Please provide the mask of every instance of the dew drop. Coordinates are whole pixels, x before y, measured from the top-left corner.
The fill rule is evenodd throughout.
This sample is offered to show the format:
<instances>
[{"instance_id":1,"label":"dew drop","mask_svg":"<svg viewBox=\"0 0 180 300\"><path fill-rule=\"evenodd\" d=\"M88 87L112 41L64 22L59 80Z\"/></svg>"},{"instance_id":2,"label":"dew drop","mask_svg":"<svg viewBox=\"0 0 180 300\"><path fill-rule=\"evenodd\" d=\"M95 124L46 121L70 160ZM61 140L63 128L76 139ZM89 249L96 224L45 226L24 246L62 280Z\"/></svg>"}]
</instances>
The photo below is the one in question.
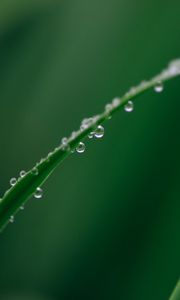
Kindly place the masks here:
<instances>
[{"instance_id":1,"label":"dew drop","mask_svg":"<svg viewBox=\"0 0 180 300\"><path fill-rule=\"evenodd\" d=\"M17 183L17 179L15 178L11 178L10 181L10 185L13 186Z\"/></svg>"},{"instance_id":2,"label":"dew drop","mask_svg":"<svg viewBox=\"0 0 180 300\"><path fill-rule=\"evenodd\" d=\"M111 119L111 116L112 104L109 103L105 105L105 110L107 117L107 119Z\"/></svg>"},{"instance_id":3,"label":"dew drop","mask_svg":"<svg viewBox=\"0 0 180 300\"><path fill-rule=\"evenodd\" d=\"M68 151L69 149L68 139L65 137L63 138L62 138L61 142L62 146L62 150L64 151Z\"/></svg>"},{"instance_id":4,"label":"dew drop","mask_svg":"<svg viewBox=\"0 0 180 300\"><path fill-rule=\"evenodd\" d=\"M12 223L14 223L14 216L12 216L14 215L10 216L9 222Z\"/></svg>"},{"instance_id":5,"label":"dew drop","mask_svg":"<svg viewBox=\"0 0 180 300\"><path fill-rule=\"evenodd\" d=\"M121 102L121 99L117 97L112 100L112 104L113 108L115 108L119 106Z\"/></svg>"},{"instance_id":6,"label":"dew drop","mask_svg":"<svg viewBox=\"0 0 180 300\"><path fill-rule=\"evenodd\" d=\"M25 176L26 175L26 171L23 170L20 172L20 176L21 178Z\"/></svg>"},{"instance_id":7,"label":"dew drop","mask_svg":"<svg viewBox=\"0 0 180 300\"><path fill-rule=\"evenodd\" d=\"M164 87L162 82L160 80L159 83L158 81L154 87L155 92L159 93L163 91Z\"/></svg>"},{"instance_id":8,"label":"dew drop","mask_svg":"<svg viewBox=\"0 0 180 300\"><path fill-rule=\"evenodd\" d=\"M39 187L38 187L35 192L34 195L35 198L38 199L42 198L43 194L43 190Z\"/></svg>"},{"instance_id":9,"label":"dew drop","mask_svg":"<svg viewBox=\"0 0 180 300\"><path fill-rule=\"evenodd\" d=\"M71 139L74 139L76 137L77 133L78 132L74 131L71 133Z\"/></svg>"},{"instance_id":10,"label":"dew drop","mask_svg":"<svg viewBox=\"0 0 180 300\"><path fill-rule=\"evenodd\" d=\"M31 174L36 175L38 175L39 172L37 167L34 167L31 172Z\"/></svg>"},{"instance_id":11,"label":"dew drop","mask_svg":"<svg viewBox=\"0 0 180 300\"><path fill-rule=\"evenodd\" d=\"M20 208L20 210L24 210L24 205L21 205Z\"/></svg>"},{"instance_id":12,"label":"dew drop","mask_svg":"<svg viewBox=\"0 0 180 300\"><path fill-rule=\"evenodd\" d=\"M79 153L84 153L85 149L85 144L82 142L81 141L77 147L76 146L76 151Z\"/></svg>"},{"instance_id":13,"label":"dew drop","mask_svg":"<svg viewBox=\"0 0 180 300\"><path fill-rule=\"evenodd\" d=\"M124 106L124 110L127 112L132 112L134 109L134 105L132 101L128 101L126 105Z\"/></svg>"},{"instance_id":14,"label":"dew drop","mask_svg":"<svg viewBox=\"0 0 180 300\"><path fill-rule=\"evenodd\" d=\"M102 138L104 135L104 127L102 125L98 125L98 126L95 132L94 136L97 138Z\"/></svg>"},{"instance_id":15,"label":"dew drop","mask_svg":"<svg viewBox=\"0 0 180 300\"><path fill-rule=\"evenodd\" d=\"M89 139L92 139L94 136L94 132L90 132L88 136Z\"/></svg>"}]
</instances>

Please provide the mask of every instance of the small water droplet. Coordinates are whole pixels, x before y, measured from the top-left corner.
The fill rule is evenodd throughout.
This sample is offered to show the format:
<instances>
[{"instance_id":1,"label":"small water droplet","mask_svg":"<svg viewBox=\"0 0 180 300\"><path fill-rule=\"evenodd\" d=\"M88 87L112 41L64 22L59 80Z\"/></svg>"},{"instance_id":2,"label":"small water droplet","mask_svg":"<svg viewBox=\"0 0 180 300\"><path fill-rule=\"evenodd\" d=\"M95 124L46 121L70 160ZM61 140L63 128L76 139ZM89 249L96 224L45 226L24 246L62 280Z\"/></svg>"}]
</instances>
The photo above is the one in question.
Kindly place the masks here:
<instances>
[{"instance_id":1,"label":"small water droplet","mask_svg":"<svg viewBox=\"0 0 180 300\"><path fill-rule=\"evenodd\" d=\"M20 176L21 178L25 176L26 175L26 171L23 170L20 172Z\"/></svg>"},{"instance_id":2,"label":"small water droplet","mask_svg":"<svg viewBox=\"0 0 180 300\"><path fill-rule=\"evenodd\" d=\"M21 205L20 208L20 210L24 210L24 205Z\"/></svg>"},{"instance_id":3,"label":"small water droplet","mask_svg":"<svg viewBox=\"0 0 180 300\"><path fill-rule=\"evenodd\" d=\"M14 216L12 216L14 215L10 216L9 222L12 223L14 222Z\"/></svg>"},{"instance_id":4,"label":"small water droplet","mask_svg":"<svg viewBox=\"0 0 180 300\"><path fill-rule=\"evenodd\" d=\"M102 125L98 125L97 130L96 128L94 136L97 138L102 138L104 135L104 127Z\"/></svg>"},{"instance_id":5,"label":"small water droplet","mask_svg":"<svg viewBox=\"0 0 180 300\"><path fill-rule=\"evenodd\" d=\"M92 139L94 136L94 132L90 132L88 136L89 139Z\"/></svg>"},{"instance_id":6,"label":"small water droplet","mask_svg":"<svg viewBox=\"0 0 180 300\"><path fill-rule=\"evenodd\" d=\"M69 148L68 140L65 136L64 138L62 138L61 142L62 146L62 150L64 151L68 151L70 147Z\"/></svg>"},{"instance_id":7,"label":"small water droplet","mask_svg":"<svg viewBox=\"0 0 180 300\"><path fill-rule=\"evenodd\" d=\"M80 126L80 130L83 131L89 126L85 124L83 124Z\"/></svg>"},{"instance_id":8,"label":"small water droplet","mask_svg":"<svg viewBox=\"0 0 180 300\"><path fill-rule=\"evenodd\" d=\"M34 195L35 198L38 199L42 198L43 194L43 190L39 187L38 187L35 192Z\"/></svg>"},{"instance_id":9,"label":"small water droplet","mask_svg":"<svg viewBox=\"0 0 180 300\"><path fill-rule=\"evenodd\" d=\"M31 172L31 174L36 175L38 175L39 172L37 167L34 167Z\"/></svg>"},{"instance_id":10,"label":"small water droplet","mask_svg":"<svg viewBox=\"0 0 180 300\"><path fill-rule=\"evenodd\" d=\"M15 178L11 178L10 181L10 185L13 186L17 183L17 179Z\"/></svg>"},{"instance_id":11,"label":"small water droplet","mask_svg":"<svg viewBox=\"0 0 180 300\"><path fill-rule=\"evenodd\" d=\"M77 147L76 146L76 151L79 153L83 153L85 150L85 144L82 142L81 141Z\"/></svg>"},{"instance_id":12,"label":"small water droplet","mask_svg":"<svg viewBox=\"0 0 180 300\"><path fill-rule=\"evenodd\" d=\"M71 139L74 139L76 137L77 133L78 132L74 131L71 133Z\"/></svg>"},{"instance_id":13,"label":"small water droplet","mask_svg":"<svg viewBox=\"0 0 180 300\"><path fill-rule=\"evenodd\" d=\"M119 106L121 102L121 99L117 97L112 100L112 104L113 108L115 108Z\"/></svg>"},{"instance_id":14,"label":"small water droplet","mask_svg":"<svg viewBox=\"0 0 180 300\"><path fill-rule=\"evenodd\" d=\"M134 105L132 101L128 101L126 105L124 106L124 110L127 112L132 112L134 109Z\"/></svg>"},{"instance_id":15,"label":"small water droplet","mask_svg":"<svg viewBox=\"0 0 180 300\"><path fill-rule=\"evenodd\" d=\"M113 107L112 108L112 104L109 103L105 105L105 110L107 117L107 119L111 119L111 111Z\"/></svg>"},{"instance_id":16,"label":"small water droplet","mask_svg":"<svg viewBox=\"0 0 180 300\"><path fill-rule=\"evenodd\" d=\"M154 87L155 92L159 93L163 91L164 87L162 82L160 80L159 83L158 81Z\"/></svg>"},{"instance_id":17,"label":"small water droplet","mask_svg":"<svg viewBox=\"0 0 180 300\"><path fill-rule=\"evenodd\" d=\"M47 161L49 161L53 154L53 152L49 152L47 157ZM56 151L56 150L55 149L55 151Z\"/></svg>"}]
</instances>

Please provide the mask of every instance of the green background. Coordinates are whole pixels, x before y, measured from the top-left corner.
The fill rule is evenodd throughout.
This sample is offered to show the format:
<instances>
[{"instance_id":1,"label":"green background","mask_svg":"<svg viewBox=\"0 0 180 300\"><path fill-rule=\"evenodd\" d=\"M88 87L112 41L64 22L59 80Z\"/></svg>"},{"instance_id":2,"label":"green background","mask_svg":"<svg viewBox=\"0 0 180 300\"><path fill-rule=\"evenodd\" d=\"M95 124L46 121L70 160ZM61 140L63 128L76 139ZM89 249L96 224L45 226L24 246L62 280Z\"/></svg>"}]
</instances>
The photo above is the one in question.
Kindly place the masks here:
<instances>
[{"instance_id":1,"label":"green background","mask_svg":"<svg viewBox=\"0 0 180 300\"><path fill-rule=\"evenodd\" d=\"M105 137L101 140L86 141L87 149L83 155L73 154L51 177L44 186L44 195L42 200L31 199L23 211L18 214L15 220L0 236L0 300L74 300L78 299L167 300L180 274L180 123L180 78L166 84L163 94L156 94L152 90L136 101L134 113L129 114L122 111L105 124ZM62 137L77 129L81 120L101 111L105 104L116 96L121 95L130 87L157 74L172 59L180 57L180 0L173 1L113 0L61 0L0 0L0 134L1 138L0 157L1 172L0 179L1 196L8 187L10 178L17 175L21 169L28 170L42 157L59 144Z\"/></svg>"}]
</instances>

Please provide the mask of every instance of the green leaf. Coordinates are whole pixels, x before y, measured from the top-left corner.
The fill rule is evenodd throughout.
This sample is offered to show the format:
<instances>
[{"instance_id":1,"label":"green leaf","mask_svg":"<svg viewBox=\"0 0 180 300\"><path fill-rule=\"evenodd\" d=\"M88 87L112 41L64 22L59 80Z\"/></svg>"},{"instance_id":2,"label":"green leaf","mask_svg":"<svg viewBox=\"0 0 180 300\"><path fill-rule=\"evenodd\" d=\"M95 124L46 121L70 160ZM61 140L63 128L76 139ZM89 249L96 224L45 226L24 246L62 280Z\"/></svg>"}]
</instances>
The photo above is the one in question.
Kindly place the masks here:
<instances>
[{"instance_id":1,"label":"green leaf","mask_svg":"<svg viewBox=\"0 0 180 300\"><path fill-rule=\"evenodd\" d=\"M180 280L179 280L171 296L169 300L180 300Z\"/></svg>"},{"instance_id":2,"label":"green leaf","mask_svg":"<svg viewBox=\"0 0 180 300\"><path fill-rule=\"evenodd\" d=\"M64 161L64 159L70 156L72 151L77 147L80 142L92 132L96 130L98 126L104 122L116 112L124 107L129 101L133 100L143 93L154 87L160 87L165 82L179 75L180 75L180 59L178 59L173 61L168 65L167 69L163 70L160 74L148 81L143 81L136 87L131 88L123 97L114 99L114 101L106 106L102 113L93 117L89 118L84 127L70 135L65 144L62 143L45 158L38 163L23 177L18 179L16 184L7 191L5 192L4 196L0 201L0 231L9 223L10 218L16 214L20 208L35 193L36 189L42 185L56 168Z\"/></svg>"}]
</instances>

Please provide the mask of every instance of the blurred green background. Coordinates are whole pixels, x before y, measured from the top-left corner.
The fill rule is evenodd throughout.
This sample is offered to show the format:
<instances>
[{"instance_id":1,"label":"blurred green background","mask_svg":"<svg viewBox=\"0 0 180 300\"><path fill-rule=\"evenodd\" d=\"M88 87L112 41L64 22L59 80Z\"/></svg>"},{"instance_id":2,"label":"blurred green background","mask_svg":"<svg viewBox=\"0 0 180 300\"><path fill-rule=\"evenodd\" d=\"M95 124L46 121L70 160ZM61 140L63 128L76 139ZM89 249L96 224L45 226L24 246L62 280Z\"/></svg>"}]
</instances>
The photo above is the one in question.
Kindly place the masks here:
<instances>
[{"instance_id":1,"label":"blurred green background","mask_svg":"<svg viewBox=\"0 0 180 300\"><path fill-rule=\"evenodd\" d=\"M150 91L135 102L135 111L131 115L122 111L105 124L105 137L99 141L87 141L87 151L82 155L74 154L55 172L44 186L44 196L42 200L31 200L17 216L14 223L8 227L0 236L0 300L39 300L113 299L130 300L167 300L180 274L180 127L179 123L180 97L180 78L166 84L164 92L160 95ZM1 196L8 187L10 178L17 175L21 169L28 170L60 142L61 138L77 128L83 118L100 112L106 103L116 96L121 95L130 87L158 73L172 59L180 57L180 4L179 0L174 1L112 0L68 0L64 1L46 0L0 0L0 96L1 124L0 128L1 142L0 159L1 169L0 184Z\"/></svg>"}]
</instances>

